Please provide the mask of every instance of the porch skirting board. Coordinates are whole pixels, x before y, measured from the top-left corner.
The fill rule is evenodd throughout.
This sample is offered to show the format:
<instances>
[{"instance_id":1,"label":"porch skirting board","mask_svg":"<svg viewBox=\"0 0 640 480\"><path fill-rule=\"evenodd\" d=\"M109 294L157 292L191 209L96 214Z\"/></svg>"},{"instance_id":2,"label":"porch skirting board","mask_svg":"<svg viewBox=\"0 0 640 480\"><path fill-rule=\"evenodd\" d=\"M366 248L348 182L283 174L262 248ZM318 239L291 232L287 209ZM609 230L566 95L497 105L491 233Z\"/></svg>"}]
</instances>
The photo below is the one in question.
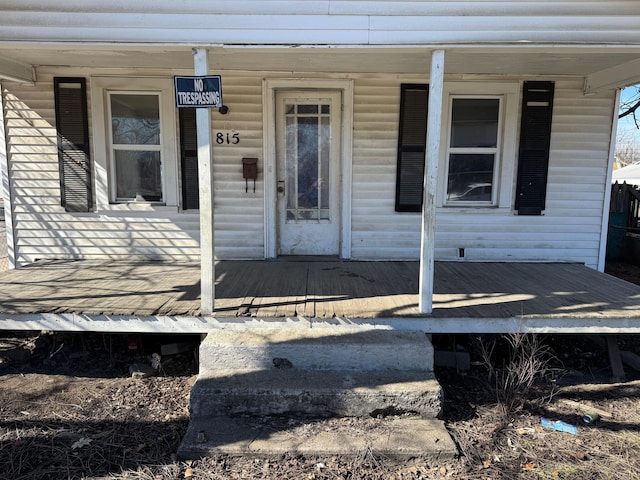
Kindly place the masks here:
<instances>
[{"instance_id":1,"label":"porch skirting board","mask_svg":"<svg viewBox=\"0 0 640 480\"><path fill-rule=\"evenodd\" d=\"M244 331L255 329L290 328L306 329L341 326L365 329L374 329L404 331L421 331L429 334L450 333L514 333L613 334L640 334L640 318L554 318L550 317L526 318L382 318L356 319L339 318L327 319L309 319L301 317L271 318L260 318L172 316L123 316L111 315L45 314L19 314L0 317L0 330L33 331L39 330L77 332L128 333L165 333L169 334L208 333L217 329Z\"/></svg>"}]
</instances>

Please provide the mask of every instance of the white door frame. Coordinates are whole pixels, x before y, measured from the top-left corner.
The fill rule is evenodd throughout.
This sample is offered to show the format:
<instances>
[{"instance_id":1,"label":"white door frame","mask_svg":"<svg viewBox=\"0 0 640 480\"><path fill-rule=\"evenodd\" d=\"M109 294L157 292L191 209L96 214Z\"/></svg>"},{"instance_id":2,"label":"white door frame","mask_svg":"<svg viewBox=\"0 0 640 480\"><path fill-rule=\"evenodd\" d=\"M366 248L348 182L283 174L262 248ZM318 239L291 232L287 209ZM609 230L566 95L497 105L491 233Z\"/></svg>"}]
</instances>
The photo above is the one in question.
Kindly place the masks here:
<instances>
[{"instance_id":1,"label":"white door frame","mask_svg":"<svg viewBox=\"0 0 640 480\"><path fill-rule=\"evenodd\" d=\"M275 258L277 254L277 190L276 137L275 99L277 90L329 90L340 91L342 96L341 141L340 204L341 220L339 238L340 244L339 249L341 258L348 260L351 256L351 209L353 102L353 81L346 79L263 79L263 145L265 208L264 229L264 252L265 258Z\"/></svg>"}]
</instances>

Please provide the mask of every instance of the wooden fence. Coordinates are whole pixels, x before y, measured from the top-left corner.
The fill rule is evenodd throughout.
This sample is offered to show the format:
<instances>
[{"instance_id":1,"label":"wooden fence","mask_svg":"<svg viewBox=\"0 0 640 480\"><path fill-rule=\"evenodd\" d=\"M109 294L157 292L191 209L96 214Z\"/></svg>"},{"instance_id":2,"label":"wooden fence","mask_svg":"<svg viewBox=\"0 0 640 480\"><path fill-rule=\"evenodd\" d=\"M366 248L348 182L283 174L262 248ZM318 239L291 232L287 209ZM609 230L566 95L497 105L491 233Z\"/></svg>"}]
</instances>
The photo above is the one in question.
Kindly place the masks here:
<instances>
[{"instance_id":1,"label":"wooden fence","mask_svg":"<svg viewBox=\"0 0 640 480\"><path fill-rule=\"evenodd\" d=\"M607 259L614 259L624 258L627 260L638 261L635 254L636 248L634 244L640 242L640 191L638 186L627 184L626 182L620 183L617 182L612 185L607 248Z\"/></svg>"}]
</instances>

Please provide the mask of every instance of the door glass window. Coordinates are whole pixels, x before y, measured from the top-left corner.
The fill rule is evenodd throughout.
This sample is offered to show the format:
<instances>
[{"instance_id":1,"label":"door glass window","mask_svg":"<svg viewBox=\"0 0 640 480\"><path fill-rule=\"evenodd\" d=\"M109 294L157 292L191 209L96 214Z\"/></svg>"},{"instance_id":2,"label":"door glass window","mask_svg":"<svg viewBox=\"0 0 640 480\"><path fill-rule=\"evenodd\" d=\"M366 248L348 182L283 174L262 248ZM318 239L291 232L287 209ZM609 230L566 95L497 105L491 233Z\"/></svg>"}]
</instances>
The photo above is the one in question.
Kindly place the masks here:
<instances>
[{"instance_id":1,"label":"door glass window","mask_svg":"<svg viewBox=\"0 0 640 480\"><path fill-rule=\"evenodd\" d=\"M324 104L318 104L301 103L285 105L286 127L285 139L286 196L286 215L287 221L323 221L330 220L329 186L330 162L330 105Z\"/></svg>"}]
</instances>

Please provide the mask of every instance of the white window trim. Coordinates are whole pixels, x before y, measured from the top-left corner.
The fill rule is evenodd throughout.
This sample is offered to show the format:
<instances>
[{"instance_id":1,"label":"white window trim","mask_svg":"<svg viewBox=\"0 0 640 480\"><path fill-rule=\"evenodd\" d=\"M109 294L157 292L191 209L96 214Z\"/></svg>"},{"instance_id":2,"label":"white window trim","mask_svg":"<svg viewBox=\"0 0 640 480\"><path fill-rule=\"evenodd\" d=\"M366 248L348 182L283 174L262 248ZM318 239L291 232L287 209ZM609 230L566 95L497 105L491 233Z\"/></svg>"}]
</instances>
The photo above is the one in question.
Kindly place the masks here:
<instances>
[{"instance_id":1,"label":"white window trim","mask_svg":"<svg viewBox=\"0 0 640 480\"><path fill-rule=\"evenodd\" d=\"M92 77L90 82L92 131L93 135L95 167L96 210L131 210L142 209L147 210L150 206L163 208L154 202L138 202L126 201L116 202L115 195L114 170L111 164L110 120L109 93L121 93L158 94L160 103L162 180L163 204L174 209L178 204L178 159L175 128L175 110L173 102L173 84L171 79L159 78L102 77Z\"/></svg>"},{"instance_id":2,"label":"white window trim","mask_svg":"<svg viewBox=\"0 0 640 480\"><path fill-rule=\"evenodd\" d=\"M439 180L436 205L451 210L473 209L479 211L511 210L515 184L515 168L517 161L518 108L520 96L520 82L445 82L444 89L444 95L447 100L444 104L442 115L442 123L447 127L442 129L441 138L442 145L447 146L442 151L439 168L442 173ZM476 98L501 98L498 139L498 143L494 168L494 183L492 189L492 202L454 202L446 203L449 157L450 119L452 99L457 97Z\"/></svg>"},{"instance_id":3,"label":"white window trim","mask_svg":"<svg viewBox=\"0 0 640 480\"><path fill-rule=\"evenodd\" d=\"M113 159L116 150L142 151L149 151L160 152L161 156L161 187L162 191L161 200L150 203L164 203L166 198L165 183L164 179L165 175L162 165L164 164L163 151L163 146L164 136L162 133L165 126L163 123L162 115L160 115L159 122L160 133L159 144L143 145L145 144L113 144L111 100L111 95L154 95L158 100L159 107L162 102L162 94L158 92L140 91L106 90L107 99L106 103L107 109L107 121L105 125L108 129L107 135L108 143L108 159ZM115 162L110 162L110 178L115 180L110 183L110 198L115 203L131 203L135 200L121 198L120 200L117 196L117 178Z\"/></svg>"}]
</instances>

